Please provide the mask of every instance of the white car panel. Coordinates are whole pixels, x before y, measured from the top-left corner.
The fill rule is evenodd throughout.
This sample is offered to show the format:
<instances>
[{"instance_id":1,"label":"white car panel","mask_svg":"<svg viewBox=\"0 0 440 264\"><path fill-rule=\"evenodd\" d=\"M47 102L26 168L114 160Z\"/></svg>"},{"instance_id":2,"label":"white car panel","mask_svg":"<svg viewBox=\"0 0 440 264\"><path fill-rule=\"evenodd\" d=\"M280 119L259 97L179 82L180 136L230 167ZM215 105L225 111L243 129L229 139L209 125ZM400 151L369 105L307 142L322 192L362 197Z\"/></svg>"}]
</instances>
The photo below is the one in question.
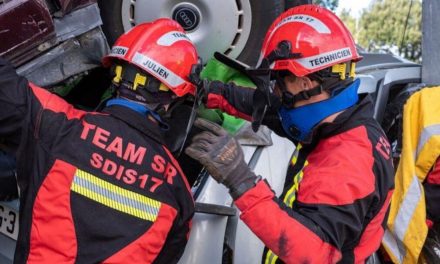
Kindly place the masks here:
<instances>
[{"instance_id":1,"label":"white car panel","mask_svg":"<svg viewBox=\"0 0 440 264\"><path fill-rule=\"evenodd\" d=\"M274 133L271 133L273 145L264 148L257 164L254 170L255 173L265 178L269 183L277 196L281 195L284 186L285 176L290 159L295 149L295 145L289 140L278 136ZM259 238L255 236L245 224L240 219L238 223L236 235L234 255L234 263L247 264L247 263L252 264L261 263L262 253L264 249L264 245Z\"/></svg>"}]
</instances>

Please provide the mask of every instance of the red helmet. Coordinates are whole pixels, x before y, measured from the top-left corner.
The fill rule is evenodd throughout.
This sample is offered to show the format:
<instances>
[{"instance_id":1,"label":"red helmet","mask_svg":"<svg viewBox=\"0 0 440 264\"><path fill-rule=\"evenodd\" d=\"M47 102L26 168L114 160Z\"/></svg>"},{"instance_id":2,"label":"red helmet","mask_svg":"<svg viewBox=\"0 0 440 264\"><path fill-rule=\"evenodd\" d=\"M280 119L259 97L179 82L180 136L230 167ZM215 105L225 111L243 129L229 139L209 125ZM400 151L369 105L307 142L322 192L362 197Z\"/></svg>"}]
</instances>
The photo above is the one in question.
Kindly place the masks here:
<instances>
[{"instance_id":1,"label":"red helmet","mask_svg":"<svg viewBox=\"0 0 440 264\"><path fill-rule=\"evenodd\" d=\"M287 70L299 77L305 76L337 64L352 61L357 61L363 58L357 52L355 44L351 34L340 19L330 11L317 5L302 5L290 9L283 13L273 22L266 35L261 53L262 58L268 59L270 64L270 68L274 70Z\"/></svg>"},{"instance_id":2,"label":"red helmet","mask_svg":"<svg viewBox=\"0 0 440 264\"><path fill-rule=\"evenodd\" d=\"M111 67L113 59L121 59L138 67L155 77L171 89L176 95L180 97L189 93L194 95L196 88L194 84L190 82L189 77L193 65L198 63L198 55L195 46L186 35L184 30L176 21L166 18L162 18L149 23L139 24L118 38L109 54L103 58L103 65L106 67Z\"/></svg>"}]
</instances>

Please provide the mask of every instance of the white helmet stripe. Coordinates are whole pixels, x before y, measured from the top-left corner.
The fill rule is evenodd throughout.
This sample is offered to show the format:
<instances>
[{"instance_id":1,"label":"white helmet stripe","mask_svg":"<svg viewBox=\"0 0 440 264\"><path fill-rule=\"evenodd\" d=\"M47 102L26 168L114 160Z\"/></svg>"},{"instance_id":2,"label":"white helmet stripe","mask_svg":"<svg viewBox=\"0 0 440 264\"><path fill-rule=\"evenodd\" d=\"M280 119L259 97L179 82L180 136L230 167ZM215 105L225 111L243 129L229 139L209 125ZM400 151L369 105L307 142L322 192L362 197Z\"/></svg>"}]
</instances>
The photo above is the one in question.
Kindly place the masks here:
<instances>
[{"instance_id":1,"label":"white helmet stripe","mask_svg":"<svg viewBox=\"0 0 440 264\"><path fill-rule=\"evenodd\" d=\"M276 31L277 29L285 24L294 22L307 24L313 28L318 32L322 34L330 34L331 32L329 28L320 20L316 18L309 15L299 14L295 14L297 15L288 16L278 23L273 31Z\"/></svg>"},{"instance_id":2,"label":"white helmet stripe","mask_svg":"<svg viewBox=\"0 0 440 264\"><path fill-rule=\"evenodd\" d=\"M170 70L151 58L140 53L136 52L132 60L132 62L148 72L172 88L176 88L184 83L186 81L174 73Z\"/></svg>"},{"instance_id":3,"label":"white helmet stripe","mask_svg":"<svg viewBox=\"0 0 440 264\"><path fill-rule=\"evenodd\" d=\"M120 57L122 57L123 58L127 53L129 49L129 48L121 46L113 46L109 54L109 56Z\"/></svg>"},{"instance_id":4,"label":"white helmet stripe","mask_svg":"<svg viewBox=\"0 0 440 264\"><path fill-rule=\"evenodd\" d=\"M172 31L163 35L157 40L157 44L163 46L170 46L179 41L186 41L192 43L191 41L185 33L177 31Z\"/></svg>"},{"instance_id":5,"label":"white helmet stripe","mask_svg":"<svg viewBox=\"0 0 440 264\"><path fill-rule=\"evenodd\" d=\"M316 18L309 15L301 14L295 14L297 15L293 15L286 17L279 22L271 32L269 37L268 40L270 40L271 39L273 34L282 26L288 23L303 23L308 25L315 29L318 32L322 34L330 34L331 30L320 20ZM267 47L263 48L266 49Z\"/></svg>"},{"instance_id":6,"label":"white helmet stripe","mask_svg":"<svg viewBox=\"0 0 440 264\"><path fill-rule=\"evenodd\" d=\"M309 57L297 59L294 61L300 64L305 68L310 70L318 68L325 68L329 66L333 65L341 61L347 61L347 59L351 59L352 58L352 54L350 48L347 47L342 49L332 51Z\"/></svg>"}]
</instances>

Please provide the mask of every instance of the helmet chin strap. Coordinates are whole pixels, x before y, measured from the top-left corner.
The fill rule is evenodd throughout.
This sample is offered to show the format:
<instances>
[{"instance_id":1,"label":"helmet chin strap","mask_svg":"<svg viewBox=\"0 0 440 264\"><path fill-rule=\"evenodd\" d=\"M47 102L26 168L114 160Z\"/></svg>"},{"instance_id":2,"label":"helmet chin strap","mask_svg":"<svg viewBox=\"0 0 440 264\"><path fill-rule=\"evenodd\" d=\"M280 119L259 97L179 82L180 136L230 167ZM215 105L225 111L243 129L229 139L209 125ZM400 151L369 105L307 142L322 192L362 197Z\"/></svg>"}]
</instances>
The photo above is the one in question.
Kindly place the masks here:
<instances>
[{"instance_id":1,"label":"helmet chin strap","mask_svg":"<svg viewBox=\"0 0 440 264\"><path fill-rule=\"evenodd\" d=\"M355 80L352 84L344 89L340 89L339 92L329 99L295 108L289 108L285 106L280 107L279 114L282 124L284 130L290 139L306 143L310 143L312 139L313 133L318 125L326 118L331 115L346 109L356 104L358 100L358 94L357 92L360 84L360 80Z\"/></svg>"},{"instance_id":2,"label":"helmet chin strap","mask_svg":"<svg viewBox=\"0 0 440 264\"><path fill-rule=\"evenodd\" d=\"M288 91L286 86L282 78L277 77L277 82L282 92L282 101L283 105L287 108L292 108L295 103L301 101L310 99L313 96L321 94L323 91L327 91L331 96L336 91L337 93L339 87L346 87L353 82L353 78L349 78L342 81L338 78L329 78L317 80L320 84L306 91L302 91L295 95Z\"/></svg>"},{"instance_id":3,"label":"helmet chin strap","mask_svg":"<svg viewBox=\"0 0 440 264\"><path fill-rule=\"evenodd\" d=\"M293 106L296 102L310 99L313 96L318 95L322 93L323 89L321 84L319 84L319 85L313 88L306 91L303 91L295 95L294 95L285 88L282 92L282 101L283 105L287 108L292 108Z\"/></svg>"}]
</instances>

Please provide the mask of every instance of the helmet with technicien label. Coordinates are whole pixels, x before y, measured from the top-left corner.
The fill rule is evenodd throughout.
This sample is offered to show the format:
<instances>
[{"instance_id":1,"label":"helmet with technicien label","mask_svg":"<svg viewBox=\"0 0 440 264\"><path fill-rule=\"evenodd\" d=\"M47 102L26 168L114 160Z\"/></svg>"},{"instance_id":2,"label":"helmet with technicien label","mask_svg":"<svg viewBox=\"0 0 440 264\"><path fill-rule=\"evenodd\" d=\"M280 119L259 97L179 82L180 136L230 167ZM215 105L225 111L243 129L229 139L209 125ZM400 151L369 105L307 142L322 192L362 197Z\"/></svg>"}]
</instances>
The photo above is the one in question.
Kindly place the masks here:
<instances>
[{"instance_id":1,"label":"helmet with technicien label","mask_svg":"<svg viewBox=\"0 0 440 264\"><path fill-rule=\"evenodd\" d=\"M302 5L290 9L279 16L273 23L266 34L261 53L261 58L266 58L272 70L286 70L299 77L305 76L329 67L335 65L348 62L355 62L361 59L356 49L355 43L350 32L338 17L330 11L317 5Z\"/></svg>"}]
</instances>

